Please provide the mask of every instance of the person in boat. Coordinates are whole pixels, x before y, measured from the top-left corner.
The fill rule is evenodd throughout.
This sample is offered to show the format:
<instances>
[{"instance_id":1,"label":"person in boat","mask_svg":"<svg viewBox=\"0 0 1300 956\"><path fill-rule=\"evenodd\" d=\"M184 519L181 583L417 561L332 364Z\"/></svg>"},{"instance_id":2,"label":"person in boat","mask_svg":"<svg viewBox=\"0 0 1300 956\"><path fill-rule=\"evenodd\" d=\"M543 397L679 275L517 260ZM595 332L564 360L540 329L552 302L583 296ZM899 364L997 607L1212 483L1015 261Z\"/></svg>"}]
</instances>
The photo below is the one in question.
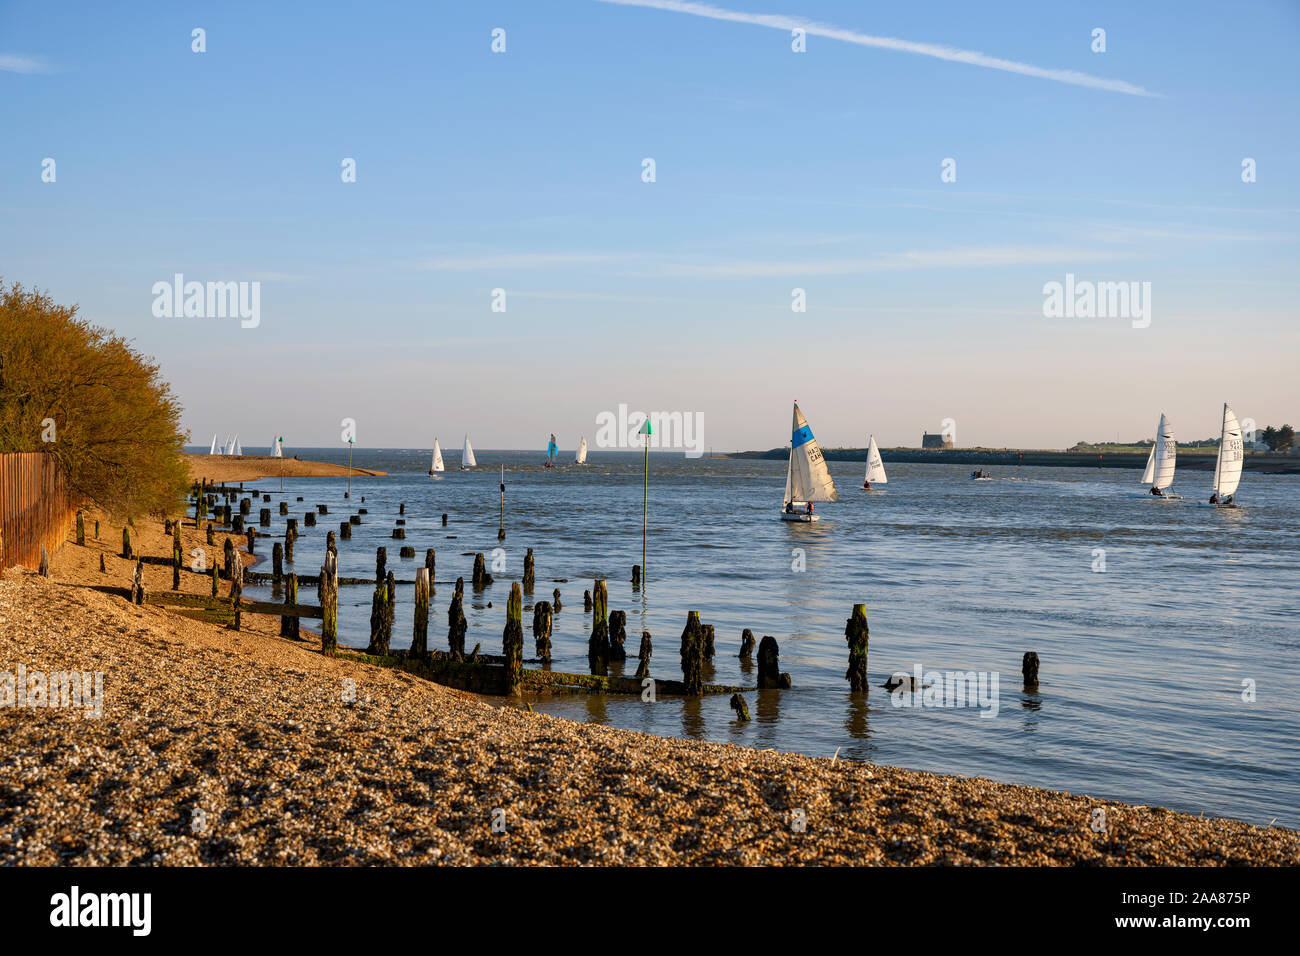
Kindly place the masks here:
<instances>
[{"instance_id":1,"label":"person in boat","mask_svg":"<svg viewBox=\"0 0 1300 956\"><path fill-rule=\"evenodd\" d=\"M794 513L793 501L787 501L785 508L785 513L790 514Z\"/></svg>"},{"instance_id":2,"label":"person in boat","mask_svg":"<svg viewBox=\"0 0 1300 956\"><path fill-rule=\"evenodd\" d=\"M1154 496L1164 497L1163 493L1157 486L1153 486L1150 493Z\"/></svg>"},{"instance_id":3,"label":"person in boat","mask_svg":"<svg viewBox=\"0 0 1300 956\"><path fill-rule=\"evenodd\" d=\"M814 512L814 507L813 502L809 501L807 504L806 514L810 515Z\"/></svg>"},{"instance_id":4,"label":"person in boat","mask_svg":"<svg viewBox=\"0 0 1300 956\"><path fill-rule=\"evenodd\" d=\"M1217 492L1213 492L1208 502L1213 505L1219 503L1219 498Z\"/></svg>"},{"instance_id":5,"label":"person in boat","mask_svg":"<svg viewBox=\"0 0 1300 956\"><path fill-rule=\"evenodd\" d=\"M1230 495L1225 499L1224 504L1231 507L1234 503L1234 495Z\"/></svg>"},{"instance_id":6,"label":"person in boat","mask_svg":"<svg viewBox=\"0 0 1300 956\"><path fill-rule=\"evenodd\" d=\"M870 488L870 482L868 481L864 481L863 488L867 490L871 489Z\"/></svg>"}]
</instances>

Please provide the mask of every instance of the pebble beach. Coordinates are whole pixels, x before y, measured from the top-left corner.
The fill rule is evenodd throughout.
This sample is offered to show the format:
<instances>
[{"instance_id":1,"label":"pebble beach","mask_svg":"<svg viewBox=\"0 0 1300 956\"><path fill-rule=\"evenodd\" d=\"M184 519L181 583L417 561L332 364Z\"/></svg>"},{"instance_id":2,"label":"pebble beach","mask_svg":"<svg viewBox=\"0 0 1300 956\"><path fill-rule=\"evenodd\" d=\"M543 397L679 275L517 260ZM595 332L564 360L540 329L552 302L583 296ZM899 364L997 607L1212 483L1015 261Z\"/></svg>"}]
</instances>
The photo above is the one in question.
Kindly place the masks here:
<instances>
[{"instance_id":1,"label":"pebble beach","mask_svg":"<svg viewBox=\"0 0 1300 956\"><path fill-rule=\"evenodd\" d=\"M122 529L104 522L100 539L66 544L54 555L49 578L12 568L0 580L0 671L103 673L102 717L74 708L0 706L0 865L336 865L415 864L784 865L789 864L1300 865L1300 833L1110 802L1077 794L714 743L673 739L571 721L529 711L525 701L478 697L350 659L323 656L311 632L298 641L278 636L278 618L245 614L240 632L125 599L133 564L117 555ZM164 555L171 549L159 522L138 522L135 547L143 554ZM145 566L149 590L170 589L170 567ZM183 573L182 589L206 594L208 578ZM202 547L201 534L184 527L184 548Z\"/></svg>"}]
</instances>

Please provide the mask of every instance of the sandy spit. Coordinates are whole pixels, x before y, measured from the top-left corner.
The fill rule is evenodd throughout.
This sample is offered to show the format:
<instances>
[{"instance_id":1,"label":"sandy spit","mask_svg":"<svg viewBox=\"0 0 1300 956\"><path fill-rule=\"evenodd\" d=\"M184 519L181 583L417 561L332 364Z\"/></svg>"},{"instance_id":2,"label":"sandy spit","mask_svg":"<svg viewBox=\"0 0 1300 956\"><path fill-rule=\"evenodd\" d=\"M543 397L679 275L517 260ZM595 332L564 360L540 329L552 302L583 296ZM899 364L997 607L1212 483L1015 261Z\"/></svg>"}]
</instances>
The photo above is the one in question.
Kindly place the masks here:
<instances>
[{"instance_id":1,"label":"sandy spit","mask_svg":"<svg viewBox=\"0 0 1300 956\"><path fill-rule=\"evenodd\" d=\"M0 707L0 865L387 864L1299 864L1300 833L994 782L646 735L531 713L514 702L488 701L404 675L320 655L315 642L279 638L278 619L245 615L245 630L237 633L155 607L130 605L115 589L126 589L132 564L116 555L122 529L104 524L100 539L61 548L49 579L15 568L0 579L0 670L103 672L103 717L72 709ZM147 555L169 553L159 522L136 527L137 544ZM147 567L148 587L170 589L170 569ZM207 591L207 579L183 574L185 590ZM184 529L185 550L204 546L193 529ZM1097 808L1105 809L1105 831L1094 830Z\"/></svg>"},{"instance_id":2,"label":"sandy spit","mask_svg":"<svg viewBox=\"0 0 1300 956\"><path fill-rule=\"evenodd\" d=\"M282 473L285 477L347 477L350 469L345 465L323 462L301 460L290 457L278 458L267 456L214 456L203 454L187 454L183 456L188 463L191 481L205 479L210 482L237 482L279 477ZM385 472L353 467L350 473L355 477L371 477L386 476Z\"/></svg>"}]
</instances>

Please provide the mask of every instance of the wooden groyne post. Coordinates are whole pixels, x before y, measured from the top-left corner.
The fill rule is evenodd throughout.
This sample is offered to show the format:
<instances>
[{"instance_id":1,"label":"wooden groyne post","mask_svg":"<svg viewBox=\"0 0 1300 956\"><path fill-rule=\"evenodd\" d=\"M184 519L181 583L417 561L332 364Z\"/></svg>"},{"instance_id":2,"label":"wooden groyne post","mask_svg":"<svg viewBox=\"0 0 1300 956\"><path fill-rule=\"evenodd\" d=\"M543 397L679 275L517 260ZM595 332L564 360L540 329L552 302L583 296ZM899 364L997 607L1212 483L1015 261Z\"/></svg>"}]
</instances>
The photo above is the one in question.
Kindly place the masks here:
<instances>
[{"instance_id":1,"label":"wooden groyne post","mask_svg":"<svg viewBox=\"0 0 1300 956\"><path fill-rule=\"evenodd\" d=\"M770 635L763 637L760 643L758 653L758 669L757 684L760 689L789 689L792 685L790 674L779 672L779 649L776 639Z\"/></svg>"},{"instance_id":2,"label":"wooden groyne post","mask_svg":"<svg viewBox=\"0 0 1300 956\"><path fill-rule=\"evenodd\" d=\"M686 693L692 696L701 696L703 687L703 629L698 611L689 611L686 625L681 636L680 657Z\"/></svg>"},{"instance_id":3,"label":"wooden groyne post","mask_svg":"<svg viewBox=\"0 0 1300 956\"><path fill-rule=\"evenodd\" d=\"M467 628L467 621L463 612L463 601L464 583L463 578L457 578L452 599L448 611L448 621L449 625L448 640L451 653L458 660L463 658L465 649L465 639Z\"/></svg>"},{"instance_id":4,"label":"wooden groyne post","mask_svg":"<svg viewBox=\"0 0 1300 956\"><path fill-rule=\"evenodd\" d=\"M868 692L868 679L867 675L868 661L869 628L864 604L853 605L851 616L846 621L845 637L849 648L849 664L846 676L853 692Z\"/></svg>"},{"instance_id":5,"label":"wooden groyne post","mask_svg":"<svg viewBox=\"0 0 1300 956\"><path fill-rule=\"evenodd\" d=\"M743 660L751 660L755 647L755 639L751 629L746 628L742 632L742 638L741 645L738 657Z\"/></svg>"},{"instance_id":6,"label":"wooden groyne post","mask_svg":"<svg viewBox=\"0 0 1300 956\"><path fill-rule=\"evenodd\" d=\"M427 571L429 584L430 596L436 593L435 579L436 559L436 554L435 549L430 548L426 550L425 563L424 567Z\"/></svg>"},{"instance_id":7,"label":"wooden groyne post","mask_svg":"<svg viewBox=\"0 0 1300 956\"><path fill-rule=\"evenodd\" d=\"M281 616L280 635L296 640L300 638L299 619L296 614L298 601L298 582L296 573L289 573L287 580L287 584L285 592L285 603L291 611L296 612L291 616L287 615Z\"/></svg>"},{"instance_id":8,"label":"wooden groyne post","mask_svg":"<svg viewBox=\"0 0 1300 956\"><path fill-rule=\"evenodd\" d=\"M519 582L512 582L507 608L507 619L503 634L503 653L505 660L503 683L503 691L509 695L517 694L521 688L523 675L522 654L524 636L522 626L522 594Z\"/></svg>"},{"instance_id":9,"label":"wooden groyne post","mask_svg":"<svg viewBox=\"0 0 1300 956\"><path fill-rule=\"evenodd\" d=\"M134 555L129 527L124 526L122 534L122 557L128 560L132 559Z\"/></svg>"},{"instance_id":10,"label":"wooden groyne post","mask_svg":"<svg viewBox=\"0 0 1300 956\"><path fill-rule=\"evenodd\" d=\"M649 676L649 671L650 661L652 654L652 644L650 632L646 630L643 630L638 654L639 662L635 675L637 679L643 680Z\"/></svg>"},{"instance_id":11,"label":"wooden groyne post","mask_svg":"<svg viewBox=\"0 0 1300 956\"><path fill-rule=\"evenodd\" d=\"M715 630L713 625L709 624L702 624L701 629L703 644L703 659L707 662L713 661L715 654Z\"/></svg>"},{"instance_id":12,"label":"wooden groyne post","mask_svg":"<svg viewBox=\"0 0 1300 956\"><path fill-rule=\"evenodd\" d=\"M1036 690L1038 685L1039 659L1035 651L1025 652L1022 661L1022 673L1024 689L1028 691Z\"/></svg>"},{"instance_id":13,"label":"wooden groyne post","mask_svg":"<svg viewBox=\"0 0 1300 956\"><path fill-rule=\"evenodd\" d=\"M430 597L430 580L428 567L418 569L415 582L413 638L409 653L410 657L418 659L426 657L428 649L427 642L428 616Z\"/></svg>"},{"instance_id":14,"label":"wooden groyne post","mask_svg":"<svg viewBox=\"0 0 1300 956\"><path fill-rule=\"evenodd\" d=\"M322 611L322 652L333 655L337 647L337 598L338 594L337 571L337 554L327 551L318 581L318 596Z\"/></svg>"},{"instance_id":15,"label":"wooden groyne post","mask_svg":"<svg viewBox=\"0 0 1300 956\"><path fill-rule=\"evenodd\" d=\"M541 601L534 604L533 631L536 656L543 662L551 662L551 636L553 624L552 608L549 602Z\"/></svg>"},{"instance_id":16,"label":"wooden groyne post","mask_svg":"<svg viewBox=\"0 0 1300 956\"><path fill-rule=\"evenodd\" d=\"M535 580L535 569L533 549L528 547L524 560L523 577L523 591L529 594L533 593Z\"/></svg>"},{"instance_id":17,"label":"wooden groyne post","mask_svg":"<svg viewBox=\"0 0 1300 956\"><path fill-rule=\"evenodd\" d=\"M621 661L626 660L626 612L619 610L609 612L609 633L610 661Z\"/></svg>"},{"instance_id":18,"label":"wooden groyne post","mask_svg":"<svg viewBox=\"0 0 1300 956\"><path fill-rule=\"evenodd\" d=\"M273 546L272 563L273 587L278 590L282 584L283 578L283 543L276 541Z\"/></svg>"},{"instance_id":19,"label":"wooden groyne post","mask_svg":"<svg viewBox=\"0 0 1300 956\"><path fill-rule=\"evenodd\" d=\"M607 594L605 580L599 579L594 582L595 596L593 606L592 630L589 642L589 660L590 670L593 675L607 676L609 671L610 649L609 630L607 616Z\"/></svg>"},{"instance_id":20,"label":"wooden groyne post","mask_svg":"<svg viewBox=\"0 0 1300 956\"><path fill-rule=\"evenodd\" d=\"M175 533L172 538L172 591L180 591L180 572L183 556L179 534L179 526L177 526Z\"/></svg>"}]
</instances>

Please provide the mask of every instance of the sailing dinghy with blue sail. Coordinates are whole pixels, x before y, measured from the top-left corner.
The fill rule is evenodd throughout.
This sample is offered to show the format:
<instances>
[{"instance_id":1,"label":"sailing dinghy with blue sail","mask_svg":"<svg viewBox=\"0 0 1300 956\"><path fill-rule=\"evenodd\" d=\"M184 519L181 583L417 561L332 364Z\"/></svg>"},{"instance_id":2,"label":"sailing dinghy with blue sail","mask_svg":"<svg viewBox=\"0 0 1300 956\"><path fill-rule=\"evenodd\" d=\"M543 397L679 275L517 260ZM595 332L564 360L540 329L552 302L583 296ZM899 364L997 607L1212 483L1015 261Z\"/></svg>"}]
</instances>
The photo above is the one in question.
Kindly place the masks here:
<instances>
[{"instance_id":1,"label":"sailing dinghy with blue sail","mask_svg":"<svg viewBox=\"0 0 1300 956\"><path fill-rule=\"evenodd\" d=\"M820 516L814 513L814 502L833 502L839 499L822 453L807 421L795 401L793 410L792 433L789 454L781 520L797 522L811 522L819 520Z\"/></svg>"},{"instance_id":2,"label":"sailing dinghy with blue sail","mask_svg":"<svg viewBox=\"0 0 1300 956\"><path fill-rule=\"evenodd\" d=\"M544 467L554 469L558 455L558 444L555 436L552 432L548 443Z\"/></svg>"}]
</instances>

